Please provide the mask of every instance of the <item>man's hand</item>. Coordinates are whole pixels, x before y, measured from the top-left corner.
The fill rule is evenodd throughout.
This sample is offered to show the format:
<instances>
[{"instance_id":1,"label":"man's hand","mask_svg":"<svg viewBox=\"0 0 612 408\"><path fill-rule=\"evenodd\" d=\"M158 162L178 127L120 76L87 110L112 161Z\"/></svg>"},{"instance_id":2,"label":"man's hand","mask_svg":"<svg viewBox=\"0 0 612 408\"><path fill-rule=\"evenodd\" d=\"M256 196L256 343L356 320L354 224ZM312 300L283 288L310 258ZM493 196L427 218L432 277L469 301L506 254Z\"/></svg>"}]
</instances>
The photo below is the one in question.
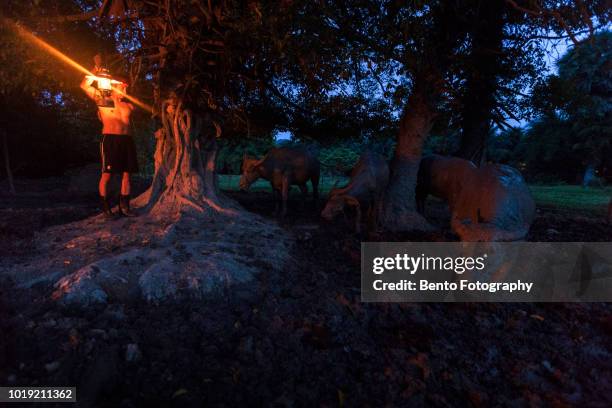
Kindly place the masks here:
<instances>
[{"instance_id":1,"label":"man's hand","mask_svg":"<svg viewBox=\"0 0 612 408\"><path fill-rule=\"evenodd\" d=\"M94 61L94 68L92 71L92 73L97 74L100 70L103 64L103 62L101 54L96 54L93 59Z\"/></svg>"},{"instance_id":2,"label":"man's hand","mask_svg":"<svg viewBox=\"0 0 612 408\"><path fill-rule=\"evenodd\" d=\"M97 87L97 81L96 81L91 77L86 76L82 81L80 85L80 87L86 94L89 98L95 100L95 96ZM95 74L95 67L93 72L94 76Z\"/></svg>"}]
</instances>

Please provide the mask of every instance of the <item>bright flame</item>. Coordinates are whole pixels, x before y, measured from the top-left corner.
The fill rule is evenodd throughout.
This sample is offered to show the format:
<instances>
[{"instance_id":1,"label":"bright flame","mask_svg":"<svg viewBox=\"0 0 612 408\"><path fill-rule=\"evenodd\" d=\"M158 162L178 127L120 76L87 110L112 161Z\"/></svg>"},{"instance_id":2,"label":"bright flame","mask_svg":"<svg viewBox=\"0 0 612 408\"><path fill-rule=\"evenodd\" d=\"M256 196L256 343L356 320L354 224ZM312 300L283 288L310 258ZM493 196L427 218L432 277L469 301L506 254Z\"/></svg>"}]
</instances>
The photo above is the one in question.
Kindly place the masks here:
<instances>
[{"instance_id":1,"label":"bright flame","mask_svg":"<svg viewBox=\"0 0 612 408\"><path fill-rule=\"evenodd\" d=\"M25 29L21 26L7 19L3 19L4 23L13 28L14 30L19 36L42 49L51 55L88 76L97 77L94 74L59 50ZM153 108L149 105L141 101L136 98L125 93L116 87L113 89L136 105L150 112L153 112ZM108 89L110 89L110 85L114 83L122 83L118 81L113 80L110 81Z\"/></svg>"},{"instance_id":2,"label":"bright flame","mask_svg":"<svg viewBox=\"0 0 612 408\"><path fill-rule=\"evenodd\" d=\"M91 81L97 81L98 86L100 89L107 90L111 90L113 85L123 84L121 83L123 82L106 77L97 76L93 75L87 75L86 77Z\"/></svg>"}]
</instances>

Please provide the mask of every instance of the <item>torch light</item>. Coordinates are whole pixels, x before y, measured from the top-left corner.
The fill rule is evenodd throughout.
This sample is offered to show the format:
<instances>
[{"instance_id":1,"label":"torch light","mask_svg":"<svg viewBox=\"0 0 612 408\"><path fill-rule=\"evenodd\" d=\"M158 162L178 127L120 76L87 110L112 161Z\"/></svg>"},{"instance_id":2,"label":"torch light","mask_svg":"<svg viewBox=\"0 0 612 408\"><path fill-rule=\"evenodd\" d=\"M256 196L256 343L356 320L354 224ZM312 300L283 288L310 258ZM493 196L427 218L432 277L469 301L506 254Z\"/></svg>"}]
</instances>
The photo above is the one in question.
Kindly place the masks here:
<instances>
[{"instance_id":1,"label":"torch light","mask_svg":"<svg viewBox=\"0 0 612 408\"><path fill-rule=\"evenodd\" d=\"M99 68L95 74L91 75L87 75L87 78L92 81L92 83L101 92L103 96L107 97L111 95L114 86L119 85L125 85L123 82L113 79L109 72L107 68Z\"/></svg>"}]
</instances>

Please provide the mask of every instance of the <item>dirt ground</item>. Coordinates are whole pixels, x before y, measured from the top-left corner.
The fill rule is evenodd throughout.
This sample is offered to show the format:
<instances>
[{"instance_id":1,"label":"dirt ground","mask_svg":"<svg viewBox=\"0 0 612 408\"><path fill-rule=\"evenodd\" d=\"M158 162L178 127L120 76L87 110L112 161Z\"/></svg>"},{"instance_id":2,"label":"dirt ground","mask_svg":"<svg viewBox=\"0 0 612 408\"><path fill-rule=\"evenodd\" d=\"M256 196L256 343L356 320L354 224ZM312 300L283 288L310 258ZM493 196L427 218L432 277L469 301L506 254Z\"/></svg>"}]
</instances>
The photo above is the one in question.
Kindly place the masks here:
<instances>
[{"instance_id":1,"label":"dirt ground","mask_svg":"<svg viewBox=\"0 0 612 408\"><path fill-rule=\"evenodd\" d=\"M264 271L258 277L264 290L247 298L231 296L203 301L157 306L142 304L111 305L101 310L80 311L61 308L46 296L51 288L41 285L22 291L0 277L0 385L46 386L75 384L80 406L121 407L152 406L180 407L213 406L551 406L612 407L612 304L363 304L359 298L360 239L441 241L457 239L449 232L358 237L351 233L346 222L322 223L309 201L303 205L297 199L290 202L288 220L283 226L297 238L292 254L295 260L282 274ZM63 178L18 182L19 197L0 196L0 264L25 260L34 250L33 234L49 226L85 218L97 212L96 196L67 194ZM610 241L612 228L593 216L541 209L529 235L530 241ZM271 217L273 206L270 193L230 193L248 210ZM449 215L441 203L429 202L428 214L436 225L445 226Z\"/></svg>"}]
</instances>

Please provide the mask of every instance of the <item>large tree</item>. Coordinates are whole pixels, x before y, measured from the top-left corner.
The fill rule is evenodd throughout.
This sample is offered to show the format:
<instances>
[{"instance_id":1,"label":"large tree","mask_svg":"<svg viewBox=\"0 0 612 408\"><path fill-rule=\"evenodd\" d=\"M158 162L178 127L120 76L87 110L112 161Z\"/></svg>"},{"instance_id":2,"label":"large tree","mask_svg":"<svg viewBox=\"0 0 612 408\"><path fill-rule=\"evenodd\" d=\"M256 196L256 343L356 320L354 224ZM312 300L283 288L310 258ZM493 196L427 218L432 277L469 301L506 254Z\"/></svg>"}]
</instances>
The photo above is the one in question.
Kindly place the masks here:
<instances>
[{"instance_id":1,"label":"large tree","mask_svg":"<svg viewBox=\"0 0 612 408\"><path fill-rule=\"evenodd\" d=\"M346 83L334 82L340 93L347 92L351 97L344 96L345 101L353 98L357 104L346 111L354 111L359 118L359 112L369 112L373 106L383 106L388 113L388 118L396 123L395 130L396 145L391 165L391 179L385 199L383 222L385 228L395 230L428 229L429 225L416 211L414 192L423 145L441 112L449 107L449 103L458 89L452 67L457 65L457 57L464 53L467 29L470 23L467 13L471 6L462 1L441 2L435 1L399 3L395 1L352 0L333 2L322 6L324 13L323 23L335 33L329 47L342 51L343 59L339 61ZM389 127L381 131L388 133ZM348 121L355 119L349 116Z\"/></svg>"},{"instance_id":2,"label":"large tree","mask_svg":"<svg viewBox=\"0 0 612 408\"><path fill-rule=\"evenodd\" d=\"M395 151L391 166L391 178L385 199L383 222L386 228L394 230L425 229L430 227L416 211L414 192L423 145L451 90L450 68L465 39L467 23L463 1L446 2L438 1L400 3L392 1L346 1L334 15L340 38L351 48L353 57L358 62L356 71L361 76L368 76L380 84L382 97L391 101L390 108L396 111L399 117ZM358 69L362 69L366 75L361 74Z\"/></svg>"},{"instance_id":3,"label":"large tree","mask_svg":"<svg viewBox=\"0 0 612 408\"><path fill-rule=\"evenodd\" d=\"M412 84L409 96L401 115L395 153L392 164L390 183L385 197L384 222L387 229L425 229L429 226L416 211L415 198L415 186L424 143L430 132L438 115L444 92L449 89L448 73L454 57L465 39L466 21L463 19L465 15L461 2L434 2L427 3L422 9L409 10L409 16L403 21L412 30L416 29L417 40L408 42L401 56Z\"/></svg>"},{"instance_id":4,"label":"large tree","mask_svg":"<svg viewBox=\"0 0 612 408\"><path fill-rule=\"evenodd\" d=\"M326 47L334 33L322 22L322 15L316 4L309 2L274 1L270 2L205 1L129 2L107 0L100 13L108 24L123 23L120 35L126 45L137 41L139 48L126 55L134 80L139 77L152 77L155 112L162 126L156 134L155 173L151 188L138 202L152 213L175 214L185 207L202 211L221 208L229 204L216 192L215 177L216 138L224 134L240 133L249 134L254 129L267 129L268 134L277 126L289 126L288 114L293 116L292 123L297 123L307 110L300 106L331 90L342 53Z\"/></svg>"},{"instance_id":5,"label":"large tree","mask_svg":"<svg viewBox=\"0 0 612 408\"><path fill-rule=\"evenodd\" d=\"M523 144L527 150L529 164L533 172L550 173L553 168L555 175L573 183L578 173L585 171L592 172L599 168L607 173L608 178L612 167L612 84L610 79L612 35L608 30L595 35L591 40L572 47L557 63L558 72L549 76L546 82L537 88L532 100L538 116L530 126Z\"/></svg>"}]
</instances>

